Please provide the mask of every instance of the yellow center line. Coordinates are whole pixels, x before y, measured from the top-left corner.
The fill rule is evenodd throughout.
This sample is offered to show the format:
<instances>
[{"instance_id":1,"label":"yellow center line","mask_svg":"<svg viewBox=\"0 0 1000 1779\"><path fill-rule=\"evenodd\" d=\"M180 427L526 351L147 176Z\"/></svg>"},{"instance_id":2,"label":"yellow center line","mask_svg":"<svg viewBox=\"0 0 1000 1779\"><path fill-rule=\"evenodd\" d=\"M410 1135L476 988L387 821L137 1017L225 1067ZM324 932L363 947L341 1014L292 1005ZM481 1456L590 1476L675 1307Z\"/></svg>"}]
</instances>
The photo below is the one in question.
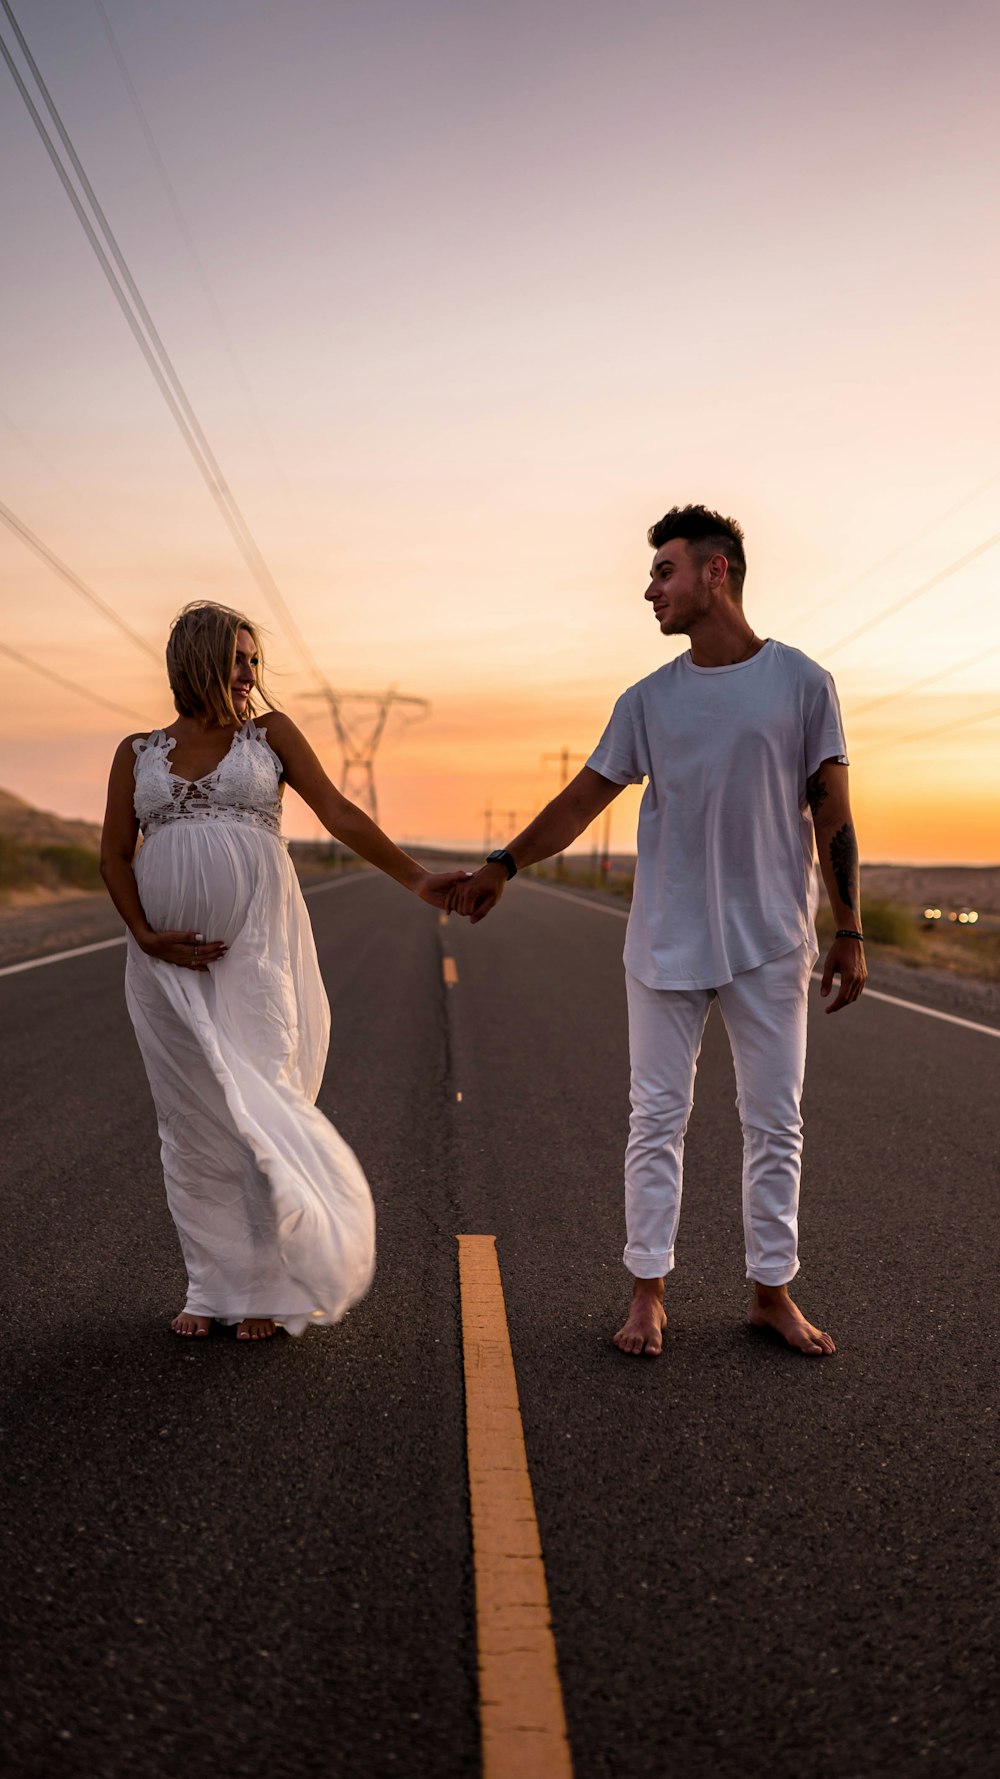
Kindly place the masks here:
<instances>
[{"instance_id":1,"label":"yellow center line","mask_svg":"<svg viewBox=\"0 0 1000 1779\"><path fill-rule=\"evenodd\" d=\"M528 1467L499 1266L493 1236L458 1235L469 1477L475 1580L480 1722L484 1779L572 1779L572 1768L540 1540Z\"/></svg>"},{"instance_id":2,"label":"yellow center line","mask_svg":"<svg viewBox=\"0 0 1000 1779\"><path fill-rule=\"evenodd\" d=\"M451 986L457 984L458 980L457 964L453 957L446 955L442 959L442 967L443 979L446 986Z\"/></svg>"}]
</instances>

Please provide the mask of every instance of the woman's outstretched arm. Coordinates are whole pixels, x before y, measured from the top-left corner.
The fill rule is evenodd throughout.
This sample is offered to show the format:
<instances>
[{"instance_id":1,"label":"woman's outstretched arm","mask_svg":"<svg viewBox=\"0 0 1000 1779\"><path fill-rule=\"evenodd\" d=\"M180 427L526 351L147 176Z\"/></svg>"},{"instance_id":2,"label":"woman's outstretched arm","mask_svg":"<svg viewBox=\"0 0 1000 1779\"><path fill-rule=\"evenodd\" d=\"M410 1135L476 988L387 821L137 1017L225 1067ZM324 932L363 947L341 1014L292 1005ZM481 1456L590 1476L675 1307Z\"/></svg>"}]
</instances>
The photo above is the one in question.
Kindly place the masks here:
<instances>
[{"instance_id":1,"label":"woman's outstretched arm","mask_svg":"<svg viewBox=\"0 0 1000 1779\"><path fill-rule=\"evenodd\" d=\"M302 797L331 835L367 861L424 900L440 908L446 908L449 889L467 875L462 871L432 874L392 842L369 816L343 796L334 786L305 736L283 712L268 712L262 722L269 744L281 760L287 783Z\"/></svg>"}]
</instances>

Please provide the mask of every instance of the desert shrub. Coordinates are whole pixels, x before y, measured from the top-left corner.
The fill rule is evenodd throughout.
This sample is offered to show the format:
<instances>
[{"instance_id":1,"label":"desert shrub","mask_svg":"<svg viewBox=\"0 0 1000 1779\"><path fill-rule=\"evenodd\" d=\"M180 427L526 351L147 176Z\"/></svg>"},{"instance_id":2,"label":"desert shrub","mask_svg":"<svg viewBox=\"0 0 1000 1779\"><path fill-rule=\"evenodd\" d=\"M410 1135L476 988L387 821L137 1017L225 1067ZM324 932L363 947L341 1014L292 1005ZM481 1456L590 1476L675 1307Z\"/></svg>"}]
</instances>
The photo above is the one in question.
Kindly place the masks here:
<instances>
[{"instance_id":1,"label":"desert shrub","mask_svg":"<svg viewBox=\"0 0 1000 1779\"><path fill-rule=\"evenodd\" d=\"M98 855L86 847L69 844L48 844L37 847L37 854L43 866L52 872L59 883L83 890L96 890L102 887Z\"/></svg>"},{"instance_id":2,"label":"desert shrub","mask_svg":"<svg viewBox=\"0 0 1000 1779\"><path fill-rule=\"evenodd\" d=\"M864 896L862 885L862 908L863 930L867 939L874 943L906 949L914 945L917 937L917 924L915 918L907 908L886 898ZM833 916L825 901L820 907L817 919L817 934L822 944L831 941L835 930Z\"/></svg>"},{"instance_id":3,"label":"desert shrub","mask_svg":"<svg viewBox=\"0 0 1000 1779\"><path fill-rule=\"evenodd\" d=\"M23 886L33 880L29 850L14 840L4 835L0 835L0 889L11 889Z\"/></svg>"},{"instance_id":4,"label":"desert shrub","mask_svg":"<svg viewBox=\"0 0 1000 1779\"><path fill-rule=\"evenodd\" d=\"M914 916L907 908L884 898L863 898L863 925L866 936L871 942L906 948L916 942L917 924Z\"/></svg>"}]
</instances>

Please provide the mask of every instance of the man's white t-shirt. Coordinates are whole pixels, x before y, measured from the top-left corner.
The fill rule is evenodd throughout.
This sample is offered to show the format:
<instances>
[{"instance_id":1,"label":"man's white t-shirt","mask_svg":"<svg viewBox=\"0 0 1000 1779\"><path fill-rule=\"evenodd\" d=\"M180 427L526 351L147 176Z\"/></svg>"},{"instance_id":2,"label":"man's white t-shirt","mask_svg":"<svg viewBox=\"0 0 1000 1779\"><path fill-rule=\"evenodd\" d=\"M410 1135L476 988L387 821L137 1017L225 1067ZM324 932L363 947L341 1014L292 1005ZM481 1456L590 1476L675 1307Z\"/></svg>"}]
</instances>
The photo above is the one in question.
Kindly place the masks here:
<instances>
[{"instance_id":1,"label":"man's white t-shirt","mask_svg":"<svg viewBox=\"0 0 1000 1779\"><path fill-rule=\"evenodd\" d=\"M648 780L639 815L636 877L624 953L626 970L653 989L716 988L762 963L806 944L815 949L814 921L818 897L812 820L806 799L806 780L828 758L847 759L836 689L829 674L799 651L771 639L748 661L714 668L696 668L688 651L623 692L588 766L621 786Z\"/></svg>"}]
</instances>

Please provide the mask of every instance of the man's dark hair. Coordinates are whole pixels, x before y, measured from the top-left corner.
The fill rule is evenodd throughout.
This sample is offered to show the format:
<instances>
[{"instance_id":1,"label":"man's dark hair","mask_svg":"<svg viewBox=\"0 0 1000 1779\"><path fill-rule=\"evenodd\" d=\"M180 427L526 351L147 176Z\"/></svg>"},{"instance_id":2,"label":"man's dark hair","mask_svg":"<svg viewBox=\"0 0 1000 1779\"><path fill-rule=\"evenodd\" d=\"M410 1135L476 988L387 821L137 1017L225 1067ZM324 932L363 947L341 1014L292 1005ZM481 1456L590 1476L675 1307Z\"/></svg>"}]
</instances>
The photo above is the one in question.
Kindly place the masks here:
<instances>
[{"instance_id":1,"label":"man's dark hair","mask_svg":"<svg viewBox=\"0 0 1000 1779\"><path fill-rule=\"evenodd\" d=\"M683 540L696 548L698 559L702 564L715 554L724 554L728 560L730 580L735 597L741 598L746 569L742 528L735 520L699 505L688 505L682 508L674 507L649 529L647 536L650 545L655 551L673 539Z\"/></svg>"}]
</instances>

